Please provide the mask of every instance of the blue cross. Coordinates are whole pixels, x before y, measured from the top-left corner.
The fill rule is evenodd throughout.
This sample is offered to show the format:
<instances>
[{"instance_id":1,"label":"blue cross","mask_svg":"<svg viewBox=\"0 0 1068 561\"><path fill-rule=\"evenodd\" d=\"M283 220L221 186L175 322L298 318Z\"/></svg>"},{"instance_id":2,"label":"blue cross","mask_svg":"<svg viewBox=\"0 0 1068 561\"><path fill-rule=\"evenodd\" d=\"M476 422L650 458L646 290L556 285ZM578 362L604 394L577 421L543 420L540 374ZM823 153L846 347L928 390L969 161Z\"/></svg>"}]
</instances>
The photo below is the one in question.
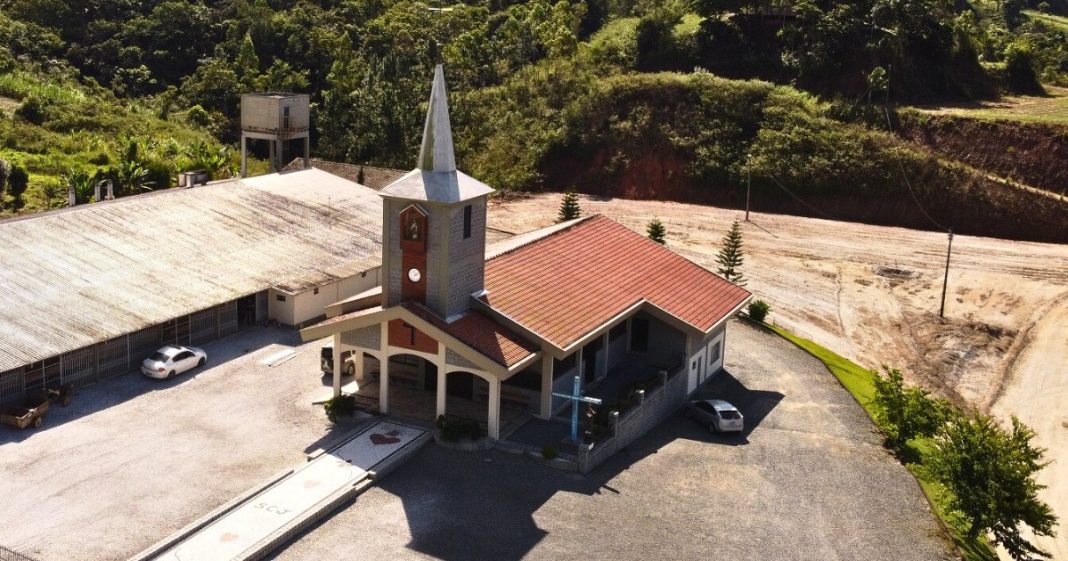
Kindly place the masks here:
<instances>
[{"instance_id":1,"label":"blue cross","mask_svg":"<svg viewBox=\"0 0 1068 561\"><path fill-rule=\"evenodd\" d=\"M571 440L577 442L578 440L578 408L579 403L588 403L594 405L602 405L602 399L587 397L581 395L581 385L580 376L576 375L574 379L573 391L571 395L552 392L553 396L562 398L572 401Z\"/></svg>"}]
</instances>

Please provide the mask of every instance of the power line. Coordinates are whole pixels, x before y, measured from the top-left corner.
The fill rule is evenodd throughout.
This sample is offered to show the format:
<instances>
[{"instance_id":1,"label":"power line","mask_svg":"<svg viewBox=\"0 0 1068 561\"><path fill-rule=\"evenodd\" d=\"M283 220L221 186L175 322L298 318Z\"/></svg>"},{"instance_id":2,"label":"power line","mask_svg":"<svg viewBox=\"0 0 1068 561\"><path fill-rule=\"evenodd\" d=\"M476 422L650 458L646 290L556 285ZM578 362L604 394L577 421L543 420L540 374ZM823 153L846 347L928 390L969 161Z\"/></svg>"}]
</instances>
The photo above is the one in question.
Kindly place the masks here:
<instances>
[{"instance_id":1,"label":"power line","mask_svg":"<svg viewBox=\"0 0 1068 561\"><path fill-rule=\"evenodd\" d=\"M910 194L914 202L925 218L939 229L949 232L951 229L943 225L934 219L930 215L919 201L917 197L901 160L897 160L899 169L906 184ZM884 114L886 117L889 132L893 132L893 127L887 106L884 104Z\"/></svg>"},{"instance_id":2,"label":"power line","mask_svg":"<svg viewBox=\"0 0 1068 561\"><path fill-rule=\"evenodd\" d=\"M788 189L773 176L769 174L768 177L781 189L803 205L825 218L832 221L842 221L834 217L833 217L808 203Z\"/></svg>"}]
</instances>

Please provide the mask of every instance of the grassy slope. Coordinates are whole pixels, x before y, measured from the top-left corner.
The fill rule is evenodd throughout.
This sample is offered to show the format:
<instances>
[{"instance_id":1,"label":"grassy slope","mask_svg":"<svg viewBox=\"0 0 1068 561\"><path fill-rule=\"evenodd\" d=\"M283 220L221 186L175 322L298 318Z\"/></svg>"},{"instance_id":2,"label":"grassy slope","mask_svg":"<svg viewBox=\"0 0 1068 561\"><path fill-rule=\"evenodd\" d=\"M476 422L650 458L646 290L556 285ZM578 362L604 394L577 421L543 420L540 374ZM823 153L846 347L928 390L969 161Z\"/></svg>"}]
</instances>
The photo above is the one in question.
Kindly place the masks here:
<instances>
[{"instance_id":1,"label":"grassy slope","mask_svg":"<svg viewBox=\"0 0 1068 561\"><path fill-rule=\"evenodd\" d=\"M1023 13L1033 20L1037 20L1047 25L1065 32L1068 32L1068 17L1042 13L1037 11L1025 10Z\"/></svg>"},{"instance_id":2,"label":"grassy slope","mask_svg":"<svg viewBox=\"0 0 1068 561\"><path fill-rule=\"evenodd\" d=\"M170 160L187 146L197 142L218 143L206 131L186 122L177 114L162 120L155 111L136 103L117 99L106 91L77 83L69 78L52 76L40 76L30 72L18 70L0 76L0 157L28 169L30 177L29 187L23 197L25 205L19 212L25 213L47 210L47 205L41 189L46 185L59 181L60 176L78 170L92 172L119 161L122 142L126 137L151 141L157 153ZM48 119L41 125L32 124L14 116L14 110L30 96L45 100L51 105ZM0 218L12 215L11 196L5 196L0 209ZM251 171L262 172L263 163L253 159L250 164ZM53 200L52 207L63 203L58 200Z\"/></svg>"},{"instance_id":3,"label":"grassy slope","mask_svg":"<svg viewBox=\"0 0 1068 561\"><path fill-rule=\"evenodd\" d=\"M874 372L863 368L855 363L809 340L797 336L778 326L766 325L773 331L823 362L828 369L853 396L875 422L872 400L874 393ZM985 539L970 541L965 538L960 522L947 507L948 500L945 488L938 484L925 478L923 472L916 465L909 465L909 469L915 475L928 499L951 533L954 540L966 561L997 561L997 555ZM923 448L923 443L919 443L919 447Z\"/></svg>"},{"instance_id":4,"label":"grassy slope","mask_svg":"<svg viewBox=\"0 0 1068 561\"><path fill-rule=\"evenodd\" d=\"M978 119L997 120L1010 120L1033 123L1044 123L1068 126L1068 88L1046 86L1048 96L1007 96L999 101L939 106L926 106L914 108L920 111L935 114L949 114Z\"/></svg>"}]
</instances>

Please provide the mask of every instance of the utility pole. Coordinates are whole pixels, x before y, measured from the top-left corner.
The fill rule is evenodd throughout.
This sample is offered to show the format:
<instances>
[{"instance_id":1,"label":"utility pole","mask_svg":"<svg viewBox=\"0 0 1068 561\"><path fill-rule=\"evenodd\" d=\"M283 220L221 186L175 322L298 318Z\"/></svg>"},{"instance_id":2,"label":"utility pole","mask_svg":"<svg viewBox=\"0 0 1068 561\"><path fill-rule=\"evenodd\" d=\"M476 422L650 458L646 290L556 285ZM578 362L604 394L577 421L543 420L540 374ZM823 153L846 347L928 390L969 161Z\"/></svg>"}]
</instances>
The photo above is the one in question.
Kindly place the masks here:
<instances>
[{"instance_id":1,"label":"utility pole","mask_svg":"<svg viewBox=\"0 0 1068 561\"><path fill-rule=\"evenodd\" d=\"M750 196L751 188L751 169L747 167L747 187L746 206L745 221L749 223Z\"/></svg>"},{"instance_id":2,"label":"utility pole","mask_svg":"<svg viewBox=\"0 0 1068 561\"><path fill-rule=\"evenodd\" d=\"M947 293L949 268L953 236L951 228L948 232L948 241L946 263L940 310L939 314L940 318L944 318L944 313L946 293Z\"/></svg>"}]
</instances>

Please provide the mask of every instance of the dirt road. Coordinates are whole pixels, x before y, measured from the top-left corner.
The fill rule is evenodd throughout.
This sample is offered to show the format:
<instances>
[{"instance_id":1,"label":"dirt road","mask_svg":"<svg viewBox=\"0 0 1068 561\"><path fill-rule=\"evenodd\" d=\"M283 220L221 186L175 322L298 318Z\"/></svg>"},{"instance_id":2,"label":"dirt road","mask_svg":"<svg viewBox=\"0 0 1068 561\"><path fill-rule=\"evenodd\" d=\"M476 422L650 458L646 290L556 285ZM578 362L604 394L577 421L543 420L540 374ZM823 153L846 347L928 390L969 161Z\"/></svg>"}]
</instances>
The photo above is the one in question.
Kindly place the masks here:
<instances>
[{"instance_id":1,"label":"dirt road","mask_svg":"<svg viewBox=\"0 0 1068 561\"><path fill-rule=\"evenodd\" d=\"M911 380L948 397L1006 418L1015 413L1038 432L1038 442L1055 462L1041 476L1049 487L1043 497L1068 521L1068 415L1059 406L1068 402L1068 246L960 236L954 238L944 320L938 317L947 247L946 234L753 212L750 223L743 223L746 259L743 269L750 290L772 305L771 320L872 368L885 364L900 367ZM674 203L581 197L583 213L602 213L642 233L651 219L657 217L668 227L668 246L713 271L720 242L733 220L745 218L742 211ZM512 232L522 232L553 223L562 196L551 194L494 203L489 226ZM1068 558L1068 523L1059 528L1059 539L1040 542L1047 548L1058 548L1056 558Z\"/></svg>"}]
</instances>

